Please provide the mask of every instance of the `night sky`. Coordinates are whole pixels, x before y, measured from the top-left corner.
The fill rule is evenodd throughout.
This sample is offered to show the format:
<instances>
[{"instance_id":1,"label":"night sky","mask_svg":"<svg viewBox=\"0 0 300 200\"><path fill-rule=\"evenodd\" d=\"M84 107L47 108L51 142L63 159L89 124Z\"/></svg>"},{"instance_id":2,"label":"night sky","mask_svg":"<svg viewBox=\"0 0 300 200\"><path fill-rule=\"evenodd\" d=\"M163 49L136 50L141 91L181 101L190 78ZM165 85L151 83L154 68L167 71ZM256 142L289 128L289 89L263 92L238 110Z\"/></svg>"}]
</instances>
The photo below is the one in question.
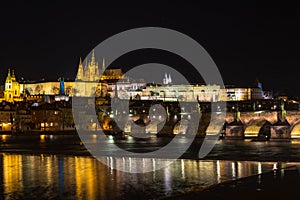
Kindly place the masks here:
<instances>
[{"instance_id":1,"label":"night sky","mask_svg":"<svg viewBox=\"0 0 300 200\"><path fill-rule=\"evenodd\" d=\"M154 26L169 28L179 31L193 38L205 48L219 68L225 84L229 85L244 86L253 85L258 78L263 84L264 89L283 92L293 96L300 95L299 75L297 71L300 65L299 53L300 41L300 28L299 7L292 5L259 5L252 1L247 2L239 1L222 3L211 1L204 3L192 3L188 1L163 3L141 1L134 4L116 3L109 5L98 0L98 3L85 1L80 2L68 1L64 3L57 1L40 2L30 1L13 1L8 5L0 5L0 82L4 85L4 78L7 74L7 67L14 69L18 79L31 80L56 80L60 77L75 79L80 56L84 58L97 45L108 37L131 28ZM154 51L137 51L123 56L112 64L112 67L121 67L125 71L133 66L149 62L158 62L171 65L180 70L189 65L177 57L164 52ZM185 75L191 75L191 83L199 80L188 70Z\"/></svg>"}]
</instances>

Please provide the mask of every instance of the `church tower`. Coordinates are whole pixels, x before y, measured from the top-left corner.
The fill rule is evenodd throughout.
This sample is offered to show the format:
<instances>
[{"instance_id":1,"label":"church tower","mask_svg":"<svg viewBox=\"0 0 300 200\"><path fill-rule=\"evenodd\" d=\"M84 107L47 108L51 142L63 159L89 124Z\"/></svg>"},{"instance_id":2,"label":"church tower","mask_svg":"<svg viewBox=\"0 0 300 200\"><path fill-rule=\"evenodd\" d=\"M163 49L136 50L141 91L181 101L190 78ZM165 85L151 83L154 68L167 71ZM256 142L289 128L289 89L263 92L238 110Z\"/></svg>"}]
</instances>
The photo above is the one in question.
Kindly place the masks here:
<instances>
[{"instance_id":1,"label":"church tower","mask_svg":"<svg viewBox=\"0 0 300 200\"><path fill-rule=\"evenodd\" d=\"M79 63L77 75L76 80L83 80L84 78L83 69L82 60L80 56L80 62Z\"/></svg>"},{"instance_id":2,"label":"church tower","mask_svg":"<svg viewBox=\"0 0 300 200\"><path fill-rule=\"evenodd\" d=\"M14 98L19 98L20 96L20 85L16 80L15 74L13 69L11 74L10 69L8 69L8 74L6 78L5 87L4 96L5 100L9 102L13 102L14 100Z\"/></svg>"},{"instance_id":3,"label":"church tower","mask_svg":"<svg viewBox=\"0 0 300 200\"><path fill-rule=\"evenodd\" d=\"M88 78L87 76L88 80L86 81L95 81L99 80L99 73L98 62L97 64L95 57L95 53L93 49L92 53L91 60L87 67L87 70L88 74L87 72Z\"/></svg>"},{"instance_id":4,"label":"church tower","mask_svg":"<svg viewBox=\"0 0 300 200\"><path fill-rule=\"evenodd\" d=\"M99 69L98 64L95 57L95 51L93 50L91 54L91 57L89 61L87 58L84 66L80 57L80 63L79 63L77 75L76 80L87 81L93 81L91 82L99 81L100 79L100 70L103 70L101 69ZM103 68L103 63L105 66L105 62L103 60L102 67Z\"/></svg>"}]
</instances>

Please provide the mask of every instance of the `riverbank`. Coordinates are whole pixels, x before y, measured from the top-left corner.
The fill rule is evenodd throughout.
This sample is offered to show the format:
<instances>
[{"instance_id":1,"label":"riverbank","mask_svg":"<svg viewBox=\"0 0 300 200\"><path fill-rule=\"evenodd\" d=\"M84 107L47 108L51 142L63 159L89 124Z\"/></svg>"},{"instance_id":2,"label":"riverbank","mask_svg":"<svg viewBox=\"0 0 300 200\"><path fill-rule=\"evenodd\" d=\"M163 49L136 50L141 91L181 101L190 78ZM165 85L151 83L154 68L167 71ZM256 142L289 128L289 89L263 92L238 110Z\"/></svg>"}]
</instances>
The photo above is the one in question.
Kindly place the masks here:
<instances>
[{"instance_id":1,"label":"riverbank","mask_svg":"<svg viewBox=\"0 0 300 200\"><path fill-rule=\"evenodd\" d=\"M51 131L37 130L33 130L31 131L0 131L0 135L78 135L77 131L75 130L59 130Z\"/></svg>"},{"instance_id":2,"label":"riverbank","mask_svg":"<svg viewBox=\"0 0 300 200\"><path fill-rule=\"evenodd\" d=\"M159 198L161 200L174 200L172 199L181 200L195 199L216 200L227 200L254 199L258 200L262 199L264 200L269 199L276 200L295 197L298 193L300 182L300 175L299 170L300 170L297 166L294 166L283 169L276 170L269 172L260 174L231 181L227 181L222 183L210 186L206 188L200 188L194 187L188 192L181 194L171 196L167 197Z\"/></svg>"}]
</instances>

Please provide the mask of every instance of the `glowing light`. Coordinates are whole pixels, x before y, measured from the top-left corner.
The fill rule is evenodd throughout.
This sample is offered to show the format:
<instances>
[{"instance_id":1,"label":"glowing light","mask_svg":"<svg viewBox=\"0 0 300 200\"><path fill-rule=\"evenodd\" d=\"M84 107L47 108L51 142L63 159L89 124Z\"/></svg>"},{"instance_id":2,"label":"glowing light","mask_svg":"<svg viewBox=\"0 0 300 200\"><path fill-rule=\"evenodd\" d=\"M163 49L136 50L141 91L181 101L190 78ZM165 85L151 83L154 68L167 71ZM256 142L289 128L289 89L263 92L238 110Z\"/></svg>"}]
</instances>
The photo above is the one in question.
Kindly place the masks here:
<instances>
[{"instance_id":1,"label":"glowing light","mask_svg":"<svg viewBox=\"0 0 300 200\"><path fill-rule=\"evenodd\" d=\"M232 176L235 177L236 177L236 171L235 164L236 163L232 162L232 167L231 165L232 171Z\"/></svg>"},{"instance_id":2,"label":"glowing light","mask_svg":"<svg viewBox=\"0 0 300 200\"><path fill-rule=\"evenodd\" d=\"M220 184L221 172L220 162L218 159L217 162L217 175L218 181Z\"/></svg>"},{"instance_id":3,"label":"glowing light","mask_svg":"<svg viewBox=\"0 0 300 200\"><path fill-rule=\"evenodd\" d=\"M262 165L260 161L258 164L258 174L261 174L262 172Z\"/></svg>"},{"instance_id":4,"label":"glowing light","mask_svg":"<svg viewBox=\"0 0 300 200\"><path fill-rule=\"evenodd\" d=\"M181 160L181 174L183 179L185 179L185 167L184 160Z\"/></svg>"},{"instance_id":5,"label":"glowing light","mask_svg":"<svg viewBox=\"0 0 300 200\"><path fill-rule=\"evenodd\" d=\"M40 135L40 142L45 142L45 135Z\"/></svg>"},{"instance_id":6,"label":"glowing light","mask_svg":"<svg viewBox=\"0 0 300 200\"><path fill-rule=\"evenodd\" d=\"M2 135L2 140L4 143L5 141L6 143L7 135Z\"/></svg>"}]
</instances>

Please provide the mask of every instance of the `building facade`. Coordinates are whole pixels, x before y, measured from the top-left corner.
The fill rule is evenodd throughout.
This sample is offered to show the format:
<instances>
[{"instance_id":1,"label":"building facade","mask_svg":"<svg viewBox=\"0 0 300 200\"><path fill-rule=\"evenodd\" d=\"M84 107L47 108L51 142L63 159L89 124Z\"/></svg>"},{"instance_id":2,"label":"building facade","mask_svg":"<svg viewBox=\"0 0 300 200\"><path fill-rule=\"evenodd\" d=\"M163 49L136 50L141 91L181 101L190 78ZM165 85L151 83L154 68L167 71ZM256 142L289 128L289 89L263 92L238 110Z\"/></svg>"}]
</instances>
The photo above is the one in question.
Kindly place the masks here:
<instances>
[{"instance_id":1,"label":"building facade","mask_svg":"<svg viewBox=\"0 0 300 200\"><path fill-rule=\"evenodd\" d=\"M23 90L23 88L18 82L16 79L14 72L14 70L13 69L11 74L10 69L8 69L8 72L5 83L4 97L5 101L12 102L17 99L20 100L21 94Z\"/></svg>"},{"instance_id":2,"label":"building facade","mask_svg":"<svg viewBox=\"0 0 300 200\"><path fill-rule=\"evenodd\" d=\"M173 82L170 74L165 74L161 85L156 85L152 84L148 85L142 80L137 81L131 79L123 74L121 69L105 69L105 59L102 60L102 67L100 69L93 50L89 61L87 58L84 66L80 58L80 60L75 81L65 81L60 78L58 81L27 83L19 83L17 82L13 69L11 73L9 68L5 84L3 100L10 102L17 101L22 101L25 96L56 95L62 95L70 97L76 96L85 97L95 96L98 97L113 97L117 96L118 98L125 99L159 100L168 101L196 101L205 102L228 101L243 101L247 100L260 99L264 98L261 82L257 87L244 87L246 88L228 87L222 88L218 85L193 85L173 84Z\"/></svg>"}]
</instances>

